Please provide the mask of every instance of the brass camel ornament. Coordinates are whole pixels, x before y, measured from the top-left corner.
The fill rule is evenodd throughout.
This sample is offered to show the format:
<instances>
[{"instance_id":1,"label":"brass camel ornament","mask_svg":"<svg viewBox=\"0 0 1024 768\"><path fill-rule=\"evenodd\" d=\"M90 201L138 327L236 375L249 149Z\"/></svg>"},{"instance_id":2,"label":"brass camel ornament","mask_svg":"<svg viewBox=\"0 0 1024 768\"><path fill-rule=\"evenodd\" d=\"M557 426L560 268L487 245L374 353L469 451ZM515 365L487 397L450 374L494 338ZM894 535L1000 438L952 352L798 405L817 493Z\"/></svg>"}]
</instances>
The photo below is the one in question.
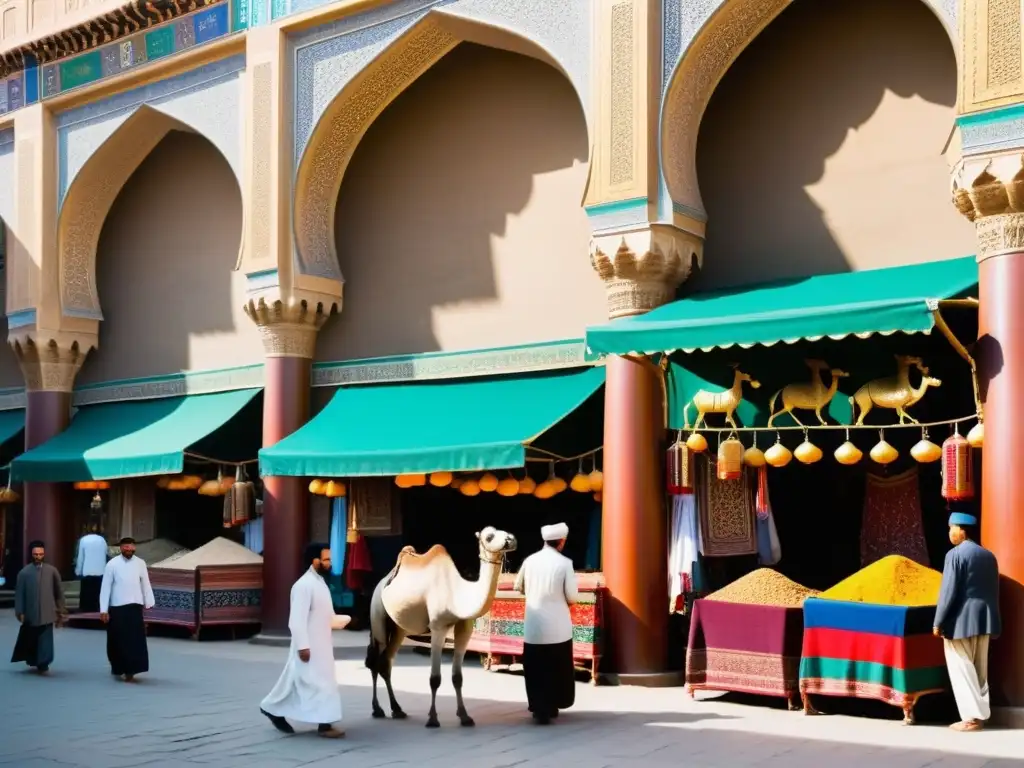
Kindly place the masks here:
<instances>
[{"instance_id":1,"label":"brass camel ornament","mask_svg":"<svg viewBox=\"0 0 1024 768\"><path fill-rule=\"evenodd\" d=\"M738 428L733 416L735 410L742 400L742 385L746 380L754 390L760 387L760 383L748 374L741 371L737 364L731 364L734 371L734 378L732 386L727 390L715 392L700 389L684 407L683 415L685 424L689 425L688 410L692 404L697 410L697 417L692 429L698 429L703 423L707 413L723 413L728 424L734 428Z\"/></svg>"},{"instance_id":2,"label":"brass camel ornament","mask_svg":"<svg viewBox=\"0 0 1024 768\"><path fill-rule=\"evenodd\" d=\"M919 357L895 355L898 365L897 375L872 380L861 386L849 400L853 414L859 409L856 425L863 425L866 415L875 407L895 410L899 418L899 424L904 424L906 419L915 424L919 421L905 411L921 400L928 388L941 386L941 380L930 376L928 368ZM922 375L921 383L915 388L909 383L909 370L911 366L916 367Z\"/></svg>"},{"instance_id":3,"label":"brass camel ornament","mask_svg":"<svg viewBox=\"0 0 1024 768\"><path fill-rule=\"evenodd\" d=\"M820 424L827 425L820 412L832 401L838 387L839 379L850 376L847 372L837 368L831 368L823 360L804 360L812 373L810 382L796 382L787 385L772 395L769 405L770 415L766 426L771 427L775 418L787 412L799 426L804 426L794 413L794 409L813 410ZM823 385L820 374L824 369L831 372L831 382L827 388ZM775 404L781 394L781 410L775 411Z\"/></svg>"}]
</instances>

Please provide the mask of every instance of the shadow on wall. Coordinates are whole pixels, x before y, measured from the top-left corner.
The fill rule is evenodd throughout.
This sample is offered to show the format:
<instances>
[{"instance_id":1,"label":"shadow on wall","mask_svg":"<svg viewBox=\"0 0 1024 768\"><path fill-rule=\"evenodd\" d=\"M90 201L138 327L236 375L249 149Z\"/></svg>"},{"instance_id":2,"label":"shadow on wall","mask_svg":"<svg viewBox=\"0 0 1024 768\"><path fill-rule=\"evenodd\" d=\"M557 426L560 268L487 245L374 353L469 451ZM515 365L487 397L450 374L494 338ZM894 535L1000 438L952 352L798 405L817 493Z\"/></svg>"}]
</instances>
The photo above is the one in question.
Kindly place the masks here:
<instances>
[{"instance_id":1,"label":"shadow on wall","mask_svg":"<svg viewBox=\"0 0 1024 768\"><path fill-rule=\"evenodd\" d=\"M336 243L346 287L344 311L319 334L317 356L320 361L493 346L581 336L587 324L605 319L604 290L588 263L589 227L581 202L587 179L587 129L582 109L569 81L555 69L531 58L470 44L461 44L416 81L379 116L360 143L345 174L336 210Z\"/></svg>"},{"instance_id":2,"label":"shadow on wall","mask_svg":"<svg viewBox=\"0 0 1024 768\"><path fill-rule=\"evenodd\" d=\"M701 124L697 153L700 189L709 217L704 271L689 287L704 289L777 278L846 271L949 258L974 253L974 230L949 201L949 165L944 155L954 126L957 73L953 47L942 25L921 0L795 0L738 58L714 93Z\"/></svg>"},{"instance_id":3,"label":"shadow on wall","mask_svg":"<svg viewBox=\"0 0 1024 768\"><path fill-rule=\"evenodd\" d=\"M0 219L0 309L2 313L0 317L0 332L4 349L0 354L0 389L13 388L19 388L24 386L24 380L16 358L8 343L7 302L7 273L6 266L13 243L13 239L2 219Z\"/></svg>"},{"instance_id":4,"label":"shadow on wall","mask_svg":"<svg viewBox=\"0 0 1024 768\"><path fill-rule=\"evenodd\" d=\"M104 319L100 326L100 346L89 355L77 381L87 383L225 367L262 362L263 354L257 330L242 310L245 300L245 275L235 271L242 233L242 203L237 181L228 163L210 142L196 134L172 130L154 149L125 184L109 212L100 237L97 255L98 288Z\"/></svg>"}]
</instances>

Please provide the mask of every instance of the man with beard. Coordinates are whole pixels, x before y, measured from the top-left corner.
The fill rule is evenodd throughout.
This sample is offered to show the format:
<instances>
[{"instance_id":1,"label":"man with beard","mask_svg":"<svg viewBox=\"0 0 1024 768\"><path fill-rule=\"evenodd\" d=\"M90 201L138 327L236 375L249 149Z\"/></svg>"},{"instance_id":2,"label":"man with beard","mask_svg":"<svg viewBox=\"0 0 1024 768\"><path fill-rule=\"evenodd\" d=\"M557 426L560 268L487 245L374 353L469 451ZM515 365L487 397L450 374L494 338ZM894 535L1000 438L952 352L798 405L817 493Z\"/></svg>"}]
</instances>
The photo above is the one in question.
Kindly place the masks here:
<instances>
[{"instance_id":1,"label":"man with beard","mask_svg":"<svg viewBox=\"0 0 1024 768\"><path fill-rule=\"evenodd\" d=\"M105 568L100 591L100 618L107 626L107 653L112 675L123 678L127 682L133 682L137 674L147 672L149 668L148 651L143 611L155 606L155 599L149 579L146 563L135 555L135 540L129 536L120 540L120 556L109 561Z\"/></svg>"},{"instance_id":2,"label":"man with beard","mask_svg":"<svg viewBox=\"0 0 1024 768\"><path fill-rule=\"evenodd\" d=\"M332 630L341 629L348 625L351 617L335 615L330 591L324 579L331 571L331 551L326 544L314 543L306 547L304 561L310 566L291 588L289 626L291 637L288 659L279 680L261 704L261 711L280 732L291 734L295 732L288 719L317 724L319 737L342 738L345 732L332 725L342 720L342 702L336 678Z\"/></svg>"},{"instance_id":3,"label":"man with beard","mask_svg":"<svg viewBox=\"0 0 1024 768\"><path fill-rule=\"evenodd\" d=\"M41 673L46 673L54 659L54 624L60 625L66 613L61 577L56 568L44 562L46 545L41 541L33 541L30 545L31 563L25 566L17 577L15 597L15 614L21 625L12 657L11 663L23 662Z\"/></svg>"}]
</instances>

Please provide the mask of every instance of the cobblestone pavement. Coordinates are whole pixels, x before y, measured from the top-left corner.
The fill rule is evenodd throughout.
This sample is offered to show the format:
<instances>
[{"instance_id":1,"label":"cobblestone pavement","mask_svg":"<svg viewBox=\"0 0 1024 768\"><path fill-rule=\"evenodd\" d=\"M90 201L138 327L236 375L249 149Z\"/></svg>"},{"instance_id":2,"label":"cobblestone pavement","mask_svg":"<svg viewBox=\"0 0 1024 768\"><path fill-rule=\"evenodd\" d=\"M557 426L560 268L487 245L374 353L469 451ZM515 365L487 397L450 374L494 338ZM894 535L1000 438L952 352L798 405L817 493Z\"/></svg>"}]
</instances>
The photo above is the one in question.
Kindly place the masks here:
<instances>
[{"instance_id":1,"label":"cobblestone pavement","mask_svg":"<svg viewBox=\"0 0 1024 768\"><path fill-rule=\"evenodd\" d=\"M897 721L839 716L812 718L775 708L710 700L692 701L679 689L649 690L578 685L576 706L550 728L532 726L525 711L522 679L514 674L484 672L476 661L467 662L465 691L477 728L458 727L447 668L439 704L443 728L429 731L423 727L428 703L426 658L402 653L395 673L396 693L411 719L376 721L369 717L369 674L362 666L362 637L340 632L337 671L344 699L346 740L333 742L306 733L282 737L258 714L258 703L279 675L286 651L238 642L200 642L169 638L150 638L151 673L135 686L117 682L107 672L102 631L64 629L57 633L57 661L47 677L27 673L22 665L0 665L0 764L28 768L71 766L106 768L196 766L283 768L321 763L357 765L361 768L414 766L493 768L527 766L567 768L572 762L590 768L748 766L863 768L871 760L880 768L961 766L965 768L1024 766L1024 732L992 730L977 734L956 734L941 726L902 727ZM12 648L17 626L9 611L0 612L0 662Z\"/></svg>"}]
</instances>

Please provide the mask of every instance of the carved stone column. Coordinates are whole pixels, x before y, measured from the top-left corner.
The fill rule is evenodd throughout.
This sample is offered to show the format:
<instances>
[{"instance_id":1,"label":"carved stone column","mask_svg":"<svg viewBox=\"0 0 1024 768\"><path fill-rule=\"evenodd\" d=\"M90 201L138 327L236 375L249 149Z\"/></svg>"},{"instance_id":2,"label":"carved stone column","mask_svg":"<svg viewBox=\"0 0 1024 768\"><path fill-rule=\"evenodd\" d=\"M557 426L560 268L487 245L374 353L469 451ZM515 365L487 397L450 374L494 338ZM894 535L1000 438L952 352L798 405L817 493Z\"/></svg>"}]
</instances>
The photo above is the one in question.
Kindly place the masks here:
<instances>
[{"instance_id":1,"label":"carved stone column","mask_svg":"<svg viewBox=\"0 0 1024 768\"><path fill-rule=\"evenodd\" d=\"M245 312L257 325L262 335L266 354L263 421L263 447L271 446L303 426L309 418L311 371L317 333L329 317L320 306L311 307L304 301L268 300L264 299L250 300ZM302 553L308 534L308 496L303 477L267 477L263 479L264 561L263 614L262 632L267 636L287 633L290 588L303 570Z\"/></svg>"},{"instance_id":2,"label":"carved stone column","mask_svg":"<svg viewBox=\"0 0 1024 768\"><path fill-rule=\"evenodd\" d=\"M1016 463L1022 439L1024 419L1024 224L1024 175L1020 158L1014 155L966 160L954 180L954 202L958 209L977 226L979 274L979 338L974 352L979 366L979 381L985 413L985 441L983 451L981 493L981 543L997 556L1001 573L1002 636L993 643L990 678L994 704L1003 707L1024 707L1024 547L1024 475Z\"/></svg>"},{"instance_id":3,"label":"carved stone column","mask_svg":"<svg viewBox=\"0 0 1024 768\"><path fill-rule=\"evenodd\" d=\"M667 675L668 546L668 513L664 506L662 445L665 426L663 382L658 367L649 360L613 356L608 358L605 398L604 476L602 538L602 569L611 598L607 613L611 669L622 684L659 685L675 682L678 675ZM670 225L652 225L594 236L590 261L607 287L609 317L614 318L643 313L672 300L679 284L689 275L700 254L701 240Z\"/></svg>"},{"instance_id":4,"label":"carved stone column","mask_svg":"<svg viewBox=\"0 0 1024 768\"><path fill-rule=\"evenodd\" d=\"M76 376L81 367L92 344L68 337L49 338L20 335L11 340L11 346L19 362L26 383L26 408L25 449L29 450L49 440L66 429L70 420L71 394ZM46 544L48 561L66 575L70 570L74 540L73 519L67 501L67 484L30 482L23 485L24 539L26 546L33 540L41 540Z\"/></svg>"}]
</instances>

